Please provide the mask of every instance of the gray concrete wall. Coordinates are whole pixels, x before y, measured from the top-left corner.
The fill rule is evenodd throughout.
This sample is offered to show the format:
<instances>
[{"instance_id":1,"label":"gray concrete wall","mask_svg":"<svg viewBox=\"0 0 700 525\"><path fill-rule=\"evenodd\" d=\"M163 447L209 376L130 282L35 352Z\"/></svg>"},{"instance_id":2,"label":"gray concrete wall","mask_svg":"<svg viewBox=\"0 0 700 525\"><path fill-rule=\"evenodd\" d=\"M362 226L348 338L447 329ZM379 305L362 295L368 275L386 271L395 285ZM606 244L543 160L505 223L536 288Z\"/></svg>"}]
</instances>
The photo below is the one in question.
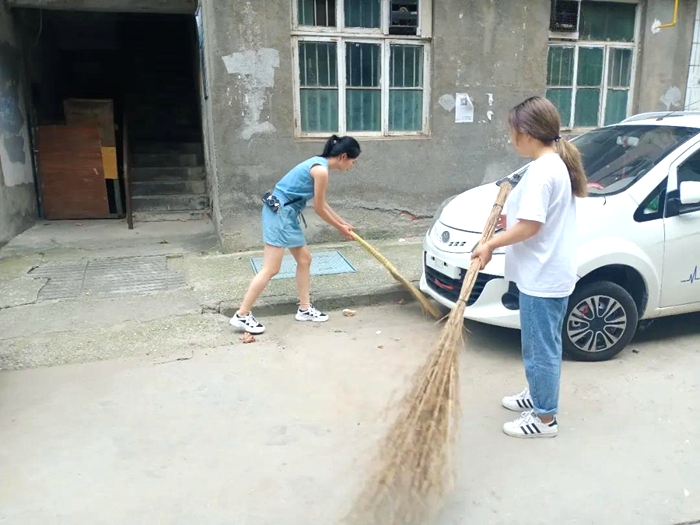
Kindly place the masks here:
<instances>
[{"instance_id":1,"label":"gray concrete wall","mask_svg":"<svg viewBox=\"0 0 700 525\"><path fill-rule=\"evenodd\" d=\"M37 215L37 210L26 111L23 99L22 64L21 52L13 28L12 17L4 2L0 0L0 246L33 224Z\"/></svg>"},{"instance_id":2,"label":"gray concrete wall","mask_svg":"<svg viewBox=\"0 0 700 525\"><path fill-rule=\"evenodd\" d=\"M434 1L434 32L431 113L431 137L411 140L362 140L363 153L357 168L347 174L332 173L328 201L363 234L370 237L422 235L441 200L465 189L505 175L521 162L509 149L505 121L508 109L526 96L544 92L549 0L518 2L508 0ZM207 46L211 64L209 74L218 193L214 214L220 218L220 230L224 247L234 250L260 246L259 196L298 162L321 151L323 142L295 140L294 130L289 0L225 1L205 0L207 24ZM475 104L475 123L455 125L454 112L446 102L460 92L468 92ZM249 53L244 57L254 63L250 73L229 73L222 58L237 53ZM308 238L310 242L339 238L336 231L315 221L309 223ZM487 93L493 95L493 106L489 106ZM493 111L493 121L487 120L487 111Z\"/></svg>"},{"instance_id":3,"label":"gray concrete wall","mask_svg":"<svg viewBox=\"0 0 700 525\"><path fill-rule=\"evenodd\" d=\"M677 26L658 30L657 25L672 22L675 0L648 0L642 3L642 18L640 24L640 58L637 68L637 79L635 112L667 110L682 110L684 106L688 74L688 68L693 34L697 0L680 0Z\"/></svg>"}]
</instances>

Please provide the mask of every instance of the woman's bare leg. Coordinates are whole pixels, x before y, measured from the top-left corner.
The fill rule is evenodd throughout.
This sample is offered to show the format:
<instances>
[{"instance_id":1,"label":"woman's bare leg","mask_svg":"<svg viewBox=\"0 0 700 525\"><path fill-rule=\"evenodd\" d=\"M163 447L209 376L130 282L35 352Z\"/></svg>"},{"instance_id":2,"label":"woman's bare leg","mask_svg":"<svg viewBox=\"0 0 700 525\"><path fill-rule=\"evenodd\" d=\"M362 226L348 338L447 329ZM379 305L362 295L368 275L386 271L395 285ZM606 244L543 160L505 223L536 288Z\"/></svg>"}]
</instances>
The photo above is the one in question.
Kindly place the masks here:
<instances>
[{"instance_id":1,"label":"woman's bare leg","mask_svg":"<svg viewBox=\"0 0 700 525\"><path fill-rule=\"evenodd\" d=\"M254 277L249 286L240 308L237 313L241 316L247 315L272 278L279 273L284 253L284 248L265 244L263 255L263 266L259 273Z\"/></svg>"},{"instance_id":2,"label":"woman's bare leg","mask_svg":"<svg viewBox=\"0 0 700 525\"><path fill-rule=\"evenodd\" d=\"M310 306L310 269L312 257L307 245L302 247L289 249L297 263L296 278L300 304L300 310L307 310Z\"/></svg>"}]
</instances>

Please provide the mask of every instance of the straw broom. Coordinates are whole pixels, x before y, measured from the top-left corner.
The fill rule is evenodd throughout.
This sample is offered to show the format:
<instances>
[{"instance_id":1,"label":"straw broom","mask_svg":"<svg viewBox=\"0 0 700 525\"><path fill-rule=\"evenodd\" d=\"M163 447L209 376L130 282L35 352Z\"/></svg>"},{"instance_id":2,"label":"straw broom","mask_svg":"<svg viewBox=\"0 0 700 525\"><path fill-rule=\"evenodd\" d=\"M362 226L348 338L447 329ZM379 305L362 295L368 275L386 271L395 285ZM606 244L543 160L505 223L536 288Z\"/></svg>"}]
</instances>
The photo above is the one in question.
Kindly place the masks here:
<instances>
[{"instance_id":1,"label":"straw broom","mask_svg":"<svg viewBox=\"0 0 700 525\"><path fill-rule=\"evenodd\" d=\"M400 274L390 261L389 261L374 248L357 234L354 232L350 232L353 237L363 248L380 262L398 282L402 284L419 302L424 311L437 320L439 320L442 316L440 312L434 304L430 301L409 281Z\"/></svg>"},{"instance_id":2,"label":"straw broom","mask_svg":"<svg viewBox=\"0 0 700 525\"><path fill-rule=\"evenodd\" d=\"M437 346L414 378L411 387L401 402L399 415L381 444L375 471L366 483L348 518L349 523L360 525L426 525L435 517L442 499L451 485L451 462L456 435L459 412L458 355L463 343L463 317L467 302L480 270L480 260L474 259L469 267L456 305L449 316ZM492 237L511 187L507 180L501 184L497 198L486 224L479 244L485 243Z\"/></svg>"}]
</instances>

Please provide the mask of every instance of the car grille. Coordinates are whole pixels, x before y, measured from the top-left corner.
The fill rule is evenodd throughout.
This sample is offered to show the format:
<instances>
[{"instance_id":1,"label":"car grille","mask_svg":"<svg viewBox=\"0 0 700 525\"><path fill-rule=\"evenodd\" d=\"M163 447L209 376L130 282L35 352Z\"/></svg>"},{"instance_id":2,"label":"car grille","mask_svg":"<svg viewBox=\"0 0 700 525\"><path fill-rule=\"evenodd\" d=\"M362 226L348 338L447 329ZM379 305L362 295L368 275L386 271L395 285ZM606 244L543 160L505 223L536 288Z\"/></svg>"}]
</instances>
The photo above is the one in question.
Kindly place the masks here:
<instances>
[{"instance_id":1,"label":"car grille","mask_svg":"<svg viewBox=\"0 0 700 525\"><path fill-rule=\"evenodd\" d=\"M424 261L424 267L427 284L431 289L446 299L454 303L459 299L459 295L467 270L461 269L460 280L455 280L427 266ZM473 305L478 299L482 293L486 284L492 280L501 278L501 277L480 273L479 272L474 287L467 301L467 306Z\"/></svg>"}]
</instances>

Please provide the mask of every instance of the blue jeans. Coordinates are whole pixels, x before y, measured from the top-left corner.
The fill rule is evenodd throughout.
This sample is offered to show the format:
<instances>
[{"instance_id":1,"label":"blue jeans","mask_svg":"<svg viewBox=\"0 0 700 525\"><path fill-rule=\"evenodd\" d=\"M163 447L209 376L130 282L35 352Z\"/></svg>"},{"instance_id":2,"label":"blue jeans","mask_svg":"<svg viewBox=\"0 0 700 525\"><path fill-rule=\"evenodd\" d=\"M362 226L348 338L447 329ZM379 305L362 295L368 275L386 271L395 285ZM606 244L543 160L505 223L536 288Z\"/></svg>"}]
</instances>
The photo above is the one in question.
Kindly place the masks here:
<instances>
[{"instance_id":1,"label":"blue jeans","mask_svg":"<svg viewBox=\"0 0 700 525\"><path fill-rule=\"evenodd\" d=\"M562 330L569 298L542 298L530 296L520 292L520 309L522 354L527 379L533 401L535 414L547 417L557 414L562 360Z\"/></svg>"}]
</instances>

